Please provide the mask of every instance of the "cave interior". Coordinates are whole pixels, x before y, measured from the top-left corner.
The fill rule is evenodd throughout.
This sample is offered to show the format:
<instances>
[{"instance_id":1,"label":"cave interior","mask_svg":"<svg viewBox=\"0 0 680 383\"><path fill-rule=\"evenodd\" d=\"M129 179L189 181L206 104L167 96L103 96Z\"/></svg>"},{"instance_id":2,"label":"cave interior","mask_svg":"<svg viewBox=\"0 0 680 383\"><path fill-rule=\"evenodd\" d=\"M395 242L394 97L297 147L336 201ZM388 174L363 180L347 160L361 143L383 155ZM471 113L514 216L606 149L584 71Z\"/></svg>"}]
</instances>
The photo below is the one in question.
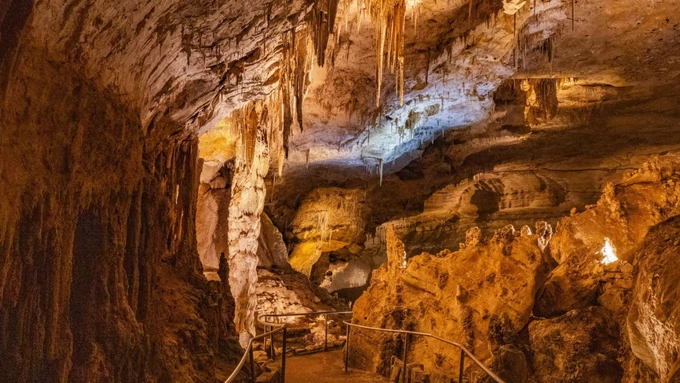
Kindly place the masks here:
<instances>
[{"instance_id":1,"label":"cave interior","mask_svg":"<svg viewBox=\"0 0 680 383\"><path fill-rule=\"evenodd\" d=\"M117 0L1 0L0 11L0 382L287 382L536 383L569 382L680 383L680 0Z\"/></svg>"}]
</instances>

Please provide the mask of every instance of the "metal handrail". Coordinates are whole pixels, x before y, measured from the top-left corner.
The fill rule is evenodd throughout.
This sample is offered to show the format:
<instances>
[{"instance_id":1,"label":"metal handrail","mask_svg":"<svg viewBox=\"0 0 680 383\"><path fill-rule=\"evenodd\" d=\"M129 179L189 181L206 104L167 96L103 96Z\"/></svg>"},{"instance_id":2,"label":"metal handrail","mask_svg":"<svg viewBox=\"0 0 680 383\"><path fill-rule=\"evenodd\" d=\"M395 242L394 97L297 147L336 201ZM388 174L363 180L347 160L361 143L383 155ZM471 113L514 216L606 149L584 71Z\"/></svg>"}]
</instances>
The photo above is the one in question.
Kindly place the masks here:
<instances>
[{"instance_id":1,"label":"metal handrail","mask_svg":"<svg viewBox=\"0 0 680 383\"><path fill-rule=\"evenodd\" d=\"M326 314L350 314L353 312L351 311L316 311L318 312L296 313L271 314L264 314L260 316L260 318L281 317L302 316L306 316Z\"/></svg>"},{"instance_id":2,"label":"metal handrail","mask_svg":"<svg viewBox=\"0 0 680 383\"><path fill-rule=\"evenodd\" d=\"M333 315L352 314L352 311L316 311L318 312L296 313L270 314L264 314L259 317L265 319L272 318L289 317L304 316L323 315L325 324L324 331L324 343L323 352L327 351L328 339L328 316ZM262 320L260 321L266 326L262 329L267 332L267 325L271 325L273 323ZM274 351L272 348L272 354Z\"/></svg>"},{"instance_id":3,"label":"metal handrail","mask_svg":"<svg viewBox=\"0 0 680 383\"><path fill-rule=\"evenodd\" d=\"M264 314L258 317L258 321L263 327L263 333L253 337L249 340L248 344L245 349L244 354L233 372L224 383L231 383L235 380L245 364L248 355L250 360L250 378L251 382L255 383L253 351L253 341L270 337L270 344L269 355L275 360L276 354L274 344L274 333L282 332L283 337L282 342L282 350L281 354L282 360L280 382L285 383L286 339L287 324L268 322L264 319L278 317L324 315L325 325L325 332L324 351L327 351L328 323L328 315L341 314L351 314L353 311L317 311L319 312L278 314Z\"/></svg>"},{"instance_id":4,"label":"metal handrail","mask_svg":"<svg viewBox=\"0 0 680 383\"><path fill-rule=\"evenodd\" d=\"M499 377L474 356L467 348L460 344L434 335L429 333L401 330L387 329L383 328L366 326L342 321L347 327L345 353L345 371L347 372L348 367L350 340L350 328L353 327L377 331L386 332L405 334L406 340L405 338L403 361L404 365L402 377L403 382L406 382L406 368L408 343L411 335L415 335L429 337L447 344L457 347L461 350L460 357L459 379L459 383L463 383L464 360L466 354L470 359L493 379L498 383L505 383L505 381Z\"/></svg>"},{"instance_id":5,"label":"metal handrail","mask_svg":"<svg viewBox=\"0 0 680 383\"><path fill-rule=\"evenodd\" d=\"M279 327L268 332L255 336L250 339L242 357L232 374L228 377L224 383L233 383L246 362L246 357L249 356L250 364L250 377L251 383L255 382L254 360L253 355L253 343L255 340L262 339L268 336L272 336L272 348L273 346L273 336L275 333L282 332L283 336L282 345L282 366L281 383L285 382L286 338L286 324L275 324L273 323L269 326L279 326Z\"/></svg>"}]
</instances>

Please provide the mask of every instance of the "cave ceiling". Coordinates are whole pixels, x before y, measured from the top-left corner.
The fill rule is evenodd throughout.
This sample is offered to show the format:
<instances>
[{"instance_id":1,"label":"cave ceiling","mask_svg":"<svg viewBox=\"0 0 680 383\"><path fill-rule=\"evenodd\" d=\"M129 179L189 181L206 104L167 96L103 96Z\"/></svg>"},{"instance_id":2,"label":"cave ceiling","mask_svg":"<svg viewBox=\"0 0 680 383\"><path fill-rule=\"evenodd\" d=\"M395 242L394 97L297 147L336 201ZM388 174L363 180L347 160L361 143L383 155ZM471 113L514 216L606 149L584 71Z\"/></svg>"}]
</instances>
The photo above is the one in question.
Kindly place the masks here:
<instances>
[{"instance_id":1,"label":"cave ceiling","mask_svg":"<svg viewBox=\"0 0 680 383\"><path fill-rule=\"evenodd\" d=\"M286 102L275 97L285 73L286 50L297 41L307 44L307 54L294 70L304 69L302 84L292 84L295 97L287 96L300 105L285 139L287 156L282 171L289 176L319 175L319 169L332 169L327 178L377 174L382 166L387 174L399 170L419 155L437 138L454 129L486 123L495 112L494 93L504 80L547 77L578 80L579 84L638 89L642 93L659 84L677 84L680 55L677 47L680 3L676 0L635 2L629 0L599 1L516 1L407 0L403 7L403 86L390 49L378 50L382 24L390 24L374 14L370 1L241 1L145 2L129 0L112 3L55 0L36 2L28 24L32 47L43 50L53 64L77 67L98 87L120 96L139 114L146 134L153 134L154 123L162 118L176 122L177 131L204 134L251 101L266 100L271 103ZM385 53L381 81L377 81L377 51ZM271 155L272 162L282 161L281 156ZM388 29L385 45L391 41Z\"/></svg>"}]
</instances>

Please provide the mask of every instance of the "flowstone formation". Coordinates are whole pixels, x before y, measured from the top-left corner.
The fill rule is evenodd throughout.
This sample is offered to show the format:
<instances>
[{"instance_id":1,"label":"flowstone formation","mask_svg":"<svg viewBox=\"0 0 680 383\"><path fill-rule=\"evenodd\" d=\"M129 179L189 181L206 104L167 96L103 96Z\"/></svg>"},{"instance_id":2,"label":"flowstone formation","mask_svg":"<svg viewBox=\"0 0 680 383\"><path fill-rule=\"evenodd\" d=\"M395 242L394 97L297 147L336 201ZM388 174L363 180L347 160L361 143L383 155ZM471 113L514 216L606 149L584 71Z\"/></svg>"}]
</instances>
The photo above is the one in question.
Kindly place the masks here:
<instances>
[{"instance_id":1,"label":"flowstone formation","mask_svg":"<svg viewBox=\"0 0 680 383\"><path fill-rule=\"evenodd\" d=\"M498 230L491 238L483 236L478 228L469 230L458 252L443 251L435 255L425 253L407 259L404 245L389 227L386 234L388 262L374 273L370 286L354 307L353 322L371 326L426 332L461 343L509 382L595 381L610 382L673 382L676 369L678 340L674 316L675 268L671 265L678 249L675 237L680 206L680 167L675 156L648 162L640 169L627 175L620 183L607 185L598 203L559 221L554 232L544 223L536 224L536 235L527 226L516 232L511 226ZM404 346L402 337L358 330L352 337L351 360L355 364L389 375L393 357L401 358ZM447 345L416 337L410 345L409 355L421 365L432 381L444 381L454 376L458 368L458 354ZM467 372L481 376L473 365L465 365Z\"/></svg>"},{"instance_id":2,"label":"flowstone formation","mask_svg":"<svg viewBox=\"0 0 680 383\"><path fill-rule=\"evenodd\" d=\"M303 200L291 224L291 231L294 236L295 247L290 256L291 265L297 270L309 276L322 255L328 256L331 252L343 252L356 255L362 250L365 239L365 223L362 213L364 209L365 192L357 189L326 188L328 189L316 189ZM327 270L321 270L323 274Z\"/></svg>"}]
</instances>

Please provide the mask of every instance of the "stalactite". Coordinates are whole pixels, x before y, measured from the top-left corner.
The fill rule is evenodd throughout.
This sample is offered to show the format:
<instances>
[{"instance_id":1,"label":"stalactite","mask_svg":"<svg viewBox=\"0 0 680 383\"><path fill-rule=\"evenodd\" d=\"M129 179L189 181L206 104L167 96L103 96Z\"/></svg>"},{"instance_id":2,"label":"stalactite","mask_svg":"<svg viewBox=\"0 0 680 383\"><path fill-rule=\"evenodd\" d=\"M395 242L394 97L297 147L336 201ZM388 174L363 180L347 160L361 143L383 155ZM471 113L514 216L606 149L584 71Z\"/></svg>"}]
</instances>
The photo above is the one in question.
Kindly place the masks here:
<instances>
[{"instance_id":1,"label":"stalactite","mask_svg":"<svg viewBox=\"0 0 680 383\"><path fill-rule=\"evenodd\" d=\"M324 66L326 58L326 50L330 35L334 32L339 0L321 0L315 2L311 11L307 16L307 23L313 43L318 66Z\"/></svg>"},{"instance_id":2,"label":"stalactite","mask_svg":"<svg viewBox=\"0 0 680 383\"><path fill-rule=\"evenodd\" d=\"M413 12L413 17L414 31L413 29L414 35L417 35L418 14L418 9L414 7Z\"/></svg>"},{"instance_id":3,"label":"stalactite","mask_svg":"<svg viewBox=\"0 0 680 383\"><path fill-rule=\"evenodd\" d=\"M548 38L544 40L542 44L539 47L539 52L548 57L548 62L551 64L554 56L554 46L555 36L553 35Z\"/></svg>"},{"instance_id":4,"label":"stalactite","mask_svg":"<svg viewBox=\"0 0 680 383\"><path fill-rule=\"evenodd\" d=\"M429 48L428 48L427 52L426 63L425 83L426 84L430 83L429 82L429 74L430 68L431 52Z\"/></svg>"},{"instance_id":5,"label":"stalactite","mask_svg":"<svg viewBox=\"0 0 680 383\"><path fill-rule=\"evenodd\" d=\"M284 163L285 159L285 154L283 151L279 151L279 156L277 164L277 170L279 178L282 176Z\"/></svg>"},{"instance_id":6,"label":"stalactite","mask_svg":"<svg viewBox=\"0 0 680 383\"><path fill-rule=\"evenodd\" d=\"M272 186L270 196L270 202L272 202L274 201L274 197L276 182L276 173L274 173L272 177Z\"/></svg>"},{"instance_id":7,"label":"stalactite","mask_svg":"<svg viewBox=\"0 0 680 383\"><path fill-rule=\"evenodd\" d=\"M514 61L515 73L519 72L518 71L519 55L519 39L516 33L515 34L515 38L514 57ZM514 17L515 26L516 28L516 14Z\"/></svg>"},{"instance_id":8,"label":"stalactite","mask_svg":"<svg viewBox=\"0 0 680 383\"><path fill-rule=\"evenodd\" d=\"M379 167L379 176L380 180L379 182L379 186L382 186L383 178L383 159L381 158L378 159Z\"/></svg>"},{"instance_id":9,"label":"stalactite","mask_svg":"<svg viewBox=\"0 0 680 383\"><path fill-rule=\"evenodd\" d=\"M398 83L397 88L400 98L400 106L403 106L404 78L404 33L406 10L406 0L358 0L371 18L375 26L374 30L376 42L376 107L380 106L384 67L388 67L392 71L396 71L395 76ZM417 22L417 13L414 8L414 29ZM363 11L359 15L359 25L362 25Z\"/></svg>"},{"instance_id":10,"label":"stalactite","mask_svg":"<svg viewBox=\"0 0 680 383\"><path fill-rule=\"evenodd\" d=\"M377 85L376 98L376 107L380 107L381 93L383 73L384 63L384 52L385 46L386 30L387 24L381 22L377 24L377 31L379 38L376 46L377 48L376 57L377 61L376 74Z\"/></svg>"},{"instance_id":11,"label":"stalactite","mask_svg":"<svg viewBox=\"0 0 680 383\"><path fill-rule=\"evenodd\" d=\"M538 106L543 118L549 120L555 117L558 111L558 106L557 89L561 80L562 79L546 78L542 78L540 79L533 79L529 80L529 83L533 89L536 95L536 99Z\"/></svg>"},{"instance_id":12,"label":"stalactite","mask_svg":"<svg viewBox=\"0 0 680 383\"><path fill-rule=\"evenodd\" d=\"M309 166L310 158L310 153L311 149L307 149L306 154L306 167L308 170Z\"/></svg>"}]
</instances>

